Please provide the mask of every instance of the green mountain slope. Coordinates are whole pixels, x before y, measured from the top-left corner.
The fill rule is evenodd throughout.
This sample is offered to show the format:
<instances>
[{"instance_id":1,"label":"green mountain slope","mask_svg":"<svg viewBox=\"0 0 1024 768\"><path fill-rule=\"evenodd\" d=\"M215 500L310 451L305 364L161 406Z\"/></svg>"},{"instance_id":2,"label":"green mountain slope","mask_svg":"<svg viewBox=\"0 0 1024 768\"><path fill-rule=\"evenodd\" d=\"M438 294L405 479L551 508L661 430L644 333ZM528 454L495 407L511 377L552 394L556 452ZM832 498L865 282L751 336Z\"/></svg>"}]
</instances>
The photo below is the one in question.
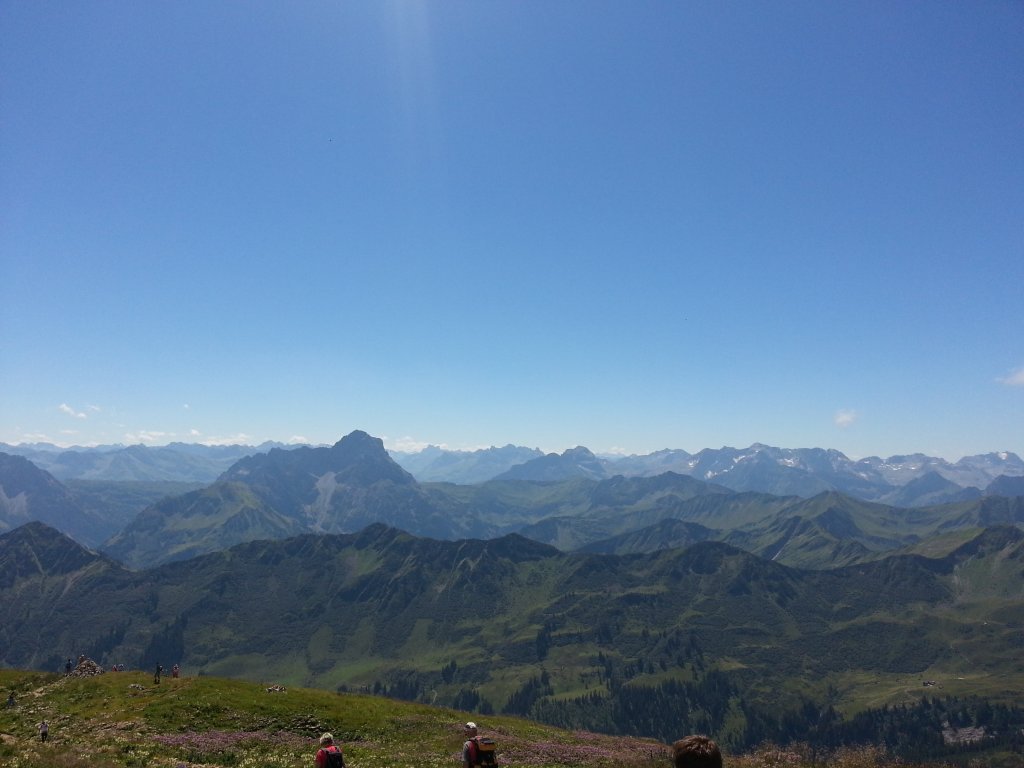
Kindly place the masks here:
<instances>
[{"instance_id":1,"label":"green mountain slope","mask_svg":"<svg viewBox=\"0 0 1024 768\"><path fill-rule=\"evenodd\" d=\"M586 545L580 548L579 552L617 554L625 554L657 551L663 549L687 547L696 543L716 538L719 533L698 524L672 519L667 519L647 527Z\"/></svg>"},{"instance_id":2,"label":"green mountain slope","mask_svg":"<svg viewBox=\"0 0 1024 768\"><path fill-rule=\"evenodd\" d=\"M735 739L752 738L773 708L798 707L802 699L831 696L833 705L854 711L868 702L900 701L921 687L921 679L942 679L947 694L980 694L1004 701L1024 684L1024 670L1019 661L1019 629L1024 623L1024 533L1013 527L987 530L939 559L905 555L826 571L795 570L714 541L642 555L568 554L514 535L494 540L435 541L376 524L354 535L313 535L241 544L229 550L134 573L87 552L71 571L50 564L54 557L65 563L76 546L68 539L54 555L42 544L61 535L35 526L0 536L0 612L19 619L4 625L4 664L57 669L70 648L102 661L146 666L178 662L195 671L286 683L385 691L395 696L524 714L598 728L606 703L661 685L692 686L700 710L722 728L726 712L712 702L742 701L749 711L737 720Z\"/></svg>"},{"instance_id":3,"label":"green mountain slope","mask_svg":"<svg viewBox=\"0 0 1024 768\"><path fill-rule=\"evenodd\" d=\"M832 491L807 499L749 494L698 497L679 505L669 513L672 518L701 524L712 531L706 538L723 541L773 561L801 568L827 569L876 559L919 545L922 552L928 551L928 540L991 526L1024 525L1024 499L993 497L932 507L902 508L863 501ZM600 551L641 552L661 548L658 523L649 528L636 527L646 520L640 516L622 516L609 525L595 525L588 519L550 518L522 530L536 540L558 540L558 526L563 526L580 549L593 549L591 538L597 541ZM606 541L601 536L611 534Z\"/></svg>"},{"instance_id":4,"label":"green mountain slope","mask_svg":"<svg viewBox=\"0 0 1024 768\"><path fill-rule=\"evenodd\" d=\"M113 557L133 565L185 559L209 551L256 539L279 539L298 534L304 530L300 524L274 510L248 486L238 482L219 482L207 488L164 500L141 511L124 530L106 542L103 549Z\"/></svg>"},{"instance_id":5,"label":"green mountain slope","mask_svg":"<svg viewBox=\"0 0 1024 768\"><path fill-rule=\"evenodd\" d=\"M147 507L165 499L185 494L205 487L205 483L169 481L120 481L69 479L62 482L80 507L100 522L100 527L92 541L82 541L88 546L97 546L122 530L138 514Z\"/></svg>"}]
</instances>

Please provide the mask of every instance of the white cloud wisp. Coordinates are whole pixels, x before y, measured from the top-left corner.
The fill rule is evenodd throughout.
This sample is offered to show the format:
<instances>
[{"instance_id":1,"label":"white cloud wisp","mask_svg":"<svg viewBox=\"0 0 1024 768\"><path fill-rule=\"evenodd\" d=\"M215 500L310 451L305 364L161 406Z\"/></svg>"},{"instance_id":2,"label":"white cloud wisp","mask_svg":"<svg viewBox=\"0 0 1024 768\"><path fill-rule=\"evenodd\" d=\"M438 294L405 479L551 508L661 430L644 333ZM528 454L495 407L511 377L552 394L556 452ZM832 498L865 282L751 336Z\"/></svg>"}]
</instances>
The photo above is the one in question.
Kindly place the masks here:
<instances>
[{"instance_id":1,"label":"white cloud wisp","mask_svg":"<svg viewBox=\"0 0 1024 768\"><path fill-rule=\"evenodd\" d=\"M1020 367L1010 372L1010 374L1004 377L997 378L997 381L1007 386L1016 387L1024 387L1024 367Z\"/></svg>"},{"instance_id":2,"label":"white cloud wisp","mask_svg":"<svg viewBox=\"0 0 1024 768\"><path fill-rule=\"evenodd\" d=\"M836 426L842 429L845 429L851 426L858 420L859 416L854 410L848 409L841 409L834 415L834 422Z\"/></svg>"}]
</instances>

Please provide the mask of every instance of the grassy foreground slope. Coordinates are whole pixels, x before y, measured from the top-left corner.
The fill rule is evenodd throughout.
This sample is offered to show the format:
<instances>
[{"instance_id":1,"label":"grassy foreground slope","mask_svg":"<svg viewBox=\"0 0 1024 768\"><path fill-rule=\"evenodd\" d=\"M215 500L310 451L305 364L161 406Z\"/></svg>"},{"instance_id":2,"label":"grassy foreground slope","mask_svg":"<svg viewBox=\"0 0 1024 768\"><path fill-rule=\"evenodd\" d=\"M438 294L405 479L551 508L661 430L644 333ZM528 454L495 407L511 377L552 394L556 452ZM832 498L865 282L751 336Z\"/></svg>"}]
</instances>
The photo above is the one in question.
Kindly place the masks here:
<instances>
[{"instance_id":1,"label":"grassy foreground slope","mask_svg":"<svg viewBox=\"0 0 1024 768\"><path fill-rule=\"evenodd\" d=\"M14 692L18 705L0 712L0 764L14 768L168 766L173 768L209 766L257 766L272 768L312 764L319 734L330 730L343 745L350 768L390 766L458 766L463 736L460 724L472 715L452 710L370 696L294 688L276 692L255 683L212 677L169 679L155 685L150 674L124 672L82 678L0 669L0 691ZM654 741L565 732L517 718L497 717L481 721L482 731L499 742L504 765L654 765L664 761L665 748ZM50 724L50 739L44 744L38 740L37 725L43 718Z\"/></svg>"},{"instance_id":2,"label":"grassy foreground slope","mask_svg":"<svg viewBox=\"0 0 1024 768\"><path fill-rule=\"evenodd\" d=\"M378 697L293 688L278 692L254 683L211 677L167 679L156 685L148 674L125 672L82 678L13 670L0 670L0 691L14 693L18 706L0 711L0 765L21 768L212 768L216 766L279 768L312 764L318 734L329 729L344 746L350 768L459 766L462 737L460 724L472 714ZM641 768L669 765L666 746L653 741L560 730L512 717L489 717L481 723L483 734L498 741L501 766L619 766ZM822 753L765 747L748 756L727 755L729 768L805 767L824 764ZM826 763L843 768L877 768L898 764L873 748L832 753ZM38 741L36 726L44 718L51 725L48 743Z\"/></svg>"}]
</instances>

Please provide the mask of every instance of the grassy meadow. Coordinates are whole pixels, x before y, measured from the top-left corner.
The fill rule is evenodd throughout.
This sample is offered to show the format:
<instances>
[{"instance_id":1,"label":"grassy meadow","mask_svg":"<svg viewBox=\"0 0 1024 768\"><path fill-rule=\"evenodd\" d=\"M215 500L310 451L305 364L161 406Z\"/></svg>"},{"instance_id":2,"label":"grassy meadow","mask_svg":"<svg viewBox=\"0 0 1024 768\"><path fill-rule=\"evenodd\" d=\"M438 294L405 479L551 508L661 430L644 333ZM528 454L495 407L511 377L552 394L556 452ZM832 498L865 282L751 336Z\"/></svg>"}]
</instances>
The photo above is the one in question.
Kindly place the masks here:
<instances>
[{"instance_id":1,"label":"grassy meadow","mask_svg":"<svg viewBox=\"0 0 1024 768\"><path fill-rule=\"evenodd\" d=\"M479 718L473 714L372 696L296 688L271 692L266 685L214 677L165 678L157 685L147 673L108 673L92 677L71 677L27 671L0 670L0 692L14 694L17 705L0 712L0 764L12 768L191 768L281 768L312 765L319 734L329 730L345 750L349 768L450 768L460 765L461 723L472 717L480 721L482 735L494 737L499 746L499 763L506 766L622 766L626 768L664 768L669 765L667 746L650 740L565 731L516 718L498 716ZM825 755L802 748L765 746L747 755L726 755L727 768L807 768L830 765L839 768L879 768L901 764L872 747ZM41 743L36 725L44 719L50 724L48 741Z\"/></svg>"}]
</instances>

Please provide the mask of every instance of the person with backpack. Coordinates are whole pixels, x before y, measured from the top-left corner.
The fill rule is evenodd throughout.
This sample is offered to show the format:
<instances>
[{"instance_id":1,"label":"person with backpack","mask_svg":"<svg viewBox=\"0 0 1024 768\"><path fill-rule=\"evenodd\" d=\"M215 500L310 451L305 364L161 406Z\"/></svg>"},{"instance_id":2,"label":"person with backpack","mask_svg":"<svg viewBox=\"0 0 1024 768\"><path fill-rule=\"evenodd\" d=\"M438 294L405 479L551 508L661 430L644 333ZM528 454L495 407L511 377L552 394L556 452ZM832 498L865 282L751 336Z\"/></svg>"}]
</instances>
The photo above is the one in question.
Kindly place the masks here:
<instances>
[{"instance_id":1,"label":"person with backpack","mask_svg":"<svg viewBox=\"0 0 1024 768\"><path fill-rule=\"evenodd\" d=\"M340 748L334 744L332 733L324 733L319 740L320 748L317 752L315 758L315 764L317 768L344 768L345 764L343 754Z\"/></svg>"},{"instance_id":2,"label":"person with backpack","mask_svg":"<svg viewBox=\"0 0 1024 768\"><path fill-rule=\"evenodd\" d=\"M463 746L463 768L475 768L479 766L496 766L495 744L492 739L479 737L477 727L474 722L467 722L464 727L467 738Z\"/></svg>"}]
</instances>

